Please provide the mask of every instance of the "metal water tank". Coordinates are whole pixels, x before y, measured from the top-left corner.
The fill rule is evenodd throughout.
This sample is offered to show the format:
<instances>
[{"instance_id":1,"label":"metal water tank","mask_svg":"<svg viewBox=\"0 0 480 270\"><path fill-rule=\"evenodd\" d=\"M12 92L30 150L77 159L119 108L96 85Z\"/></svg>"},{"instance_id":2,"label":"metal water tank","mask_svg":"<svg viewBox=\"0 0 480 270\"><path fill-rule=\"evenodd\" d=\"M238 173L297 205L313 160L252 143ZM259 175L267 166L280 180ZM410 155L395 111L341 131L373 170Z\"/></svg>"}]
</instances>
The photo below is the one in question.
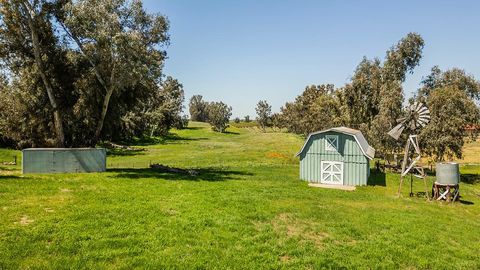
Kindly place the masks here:
<instances>
[{"instance_id":1,"label":"metal water tank","mask_svg":"<svg viewBox=\"0 0 480 270\"><path fill-rule=\"evenodd\" d=\"M459 169L459 165L458 163L450 162L441 162L436 164L436 182L440 184L447 184L454 185L459 183L460 177Z\"/></svg>"}]
</instances>

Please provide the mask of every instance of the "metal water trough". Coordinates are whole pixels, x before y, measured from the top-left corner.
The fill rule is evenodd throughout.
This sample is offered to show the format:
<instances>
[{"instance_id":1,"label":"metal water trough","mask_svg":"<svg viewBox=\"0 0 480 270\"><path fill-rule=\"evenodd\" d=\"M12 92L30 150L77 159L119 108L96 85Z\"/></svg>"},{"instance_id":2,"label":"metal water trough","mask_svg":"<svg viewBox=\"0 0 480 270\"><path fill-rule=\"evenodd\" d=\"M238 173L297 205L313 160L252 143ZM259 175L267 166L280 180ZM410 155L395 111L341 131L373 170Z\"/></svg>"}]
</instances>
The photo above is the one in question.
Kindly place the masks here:
<instances>
[{"instance_id":1,"label":"metal water trough","mask_svg":"<svg viewBox=\"0 0 480 270\"><path fill-rule=\"evenodd\" d=\"M103 148L30 148L22 150L22 171L24 174L33 173L70 173L93 172L106 172L106 150Z\"/></svg>"}]
</instances>

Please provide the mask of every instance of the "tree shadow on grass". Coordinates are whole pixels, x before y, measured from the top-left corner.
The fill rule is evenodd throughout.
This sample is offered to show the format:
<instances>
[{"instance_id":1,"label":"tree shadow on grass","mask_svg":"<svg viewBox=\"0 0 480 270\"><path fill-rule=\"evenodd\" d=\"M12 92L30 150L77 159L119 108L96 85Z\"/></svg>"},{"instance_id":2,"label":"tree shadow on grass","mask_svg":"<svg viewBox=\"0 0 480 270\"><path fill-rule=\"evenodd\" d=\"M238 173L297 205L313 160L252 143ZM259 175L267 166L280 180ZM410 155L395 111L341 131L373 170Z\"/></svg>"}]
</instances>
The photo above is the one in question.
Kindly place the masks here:
<instances>
[{"instance_id":1,"label":"tree shadow on grass","mask_svg":"<svg viewBox=\"0 0 480 270\"><path fill-rule=\"evenodd\" d=\"M196 138L182 137L177 134L173 133L169 133L169 134L159 137L150 137L142 138L133 142L131 142L131 145L142 146L156 145L161 144L161 145L170 144L176 144L183 143L186 141L191 141L208 140L208 138Z\"/></svg>"},{"instance_id":2,"label":"tree shadow on grass","mask_svg":"<svg viewBox=\"0 0 480 270\"><path fill-rule=\"evenodd\" d=\"M460 180L462 183L473 184L479 184L480 182L480 174L461 174L460 179Z\"/></svg>"},{"instance_id":3,"label":"tree shadow on grass","mask_svg":"<svg viewBox=\"0 0 480 270\"><path fill-rule=\"evenodd\" d=\"M25 180L30 178L28 177L21 176L15 175L0 175L0 181L3 180L18 180L20 179Z\"/></svg>"},{"instance_id":4,"label":"tree shadow on grass","mask_svg":"<svg viewBox=\"0 0 480 270\"><path fill-rule=\"evenodd\" d=\"M111 157L120 156L129 156L144 155L145 149L136 148L134 149L128 149L110 148L106 148L107 156Z\"/></svg>"},{"instance_id":5,"label":"tree shadow on grass","mask_svg":"<svg viewBox=\"0 0 480 270\"><path fill-rule=\"evenodd\" d=\"M374 186L386 186L386 173L379 170L371 170L370 176L369 177L367 181L367 185Z\"/></svg>"},{"instance_id":6,"label":"tree shadow on grass","mask_svg":"<svg viewBox=\"0 0 480 270\"><path fill-rule=\"evenodd\" d=\"M240 135L240 133L238 132L228 131L224 131L223 134L236 135Z\"/></svg>"},{"instance_id":7,"label":"tree shadow on grass","mask_svg":"<svg viewBox=\"0 0 480 270\"><path fill-rule=\"evenodd\" d=\"M110 177L117 178L128 178L132 179L149 178L156 178L165 180L178 181L210 181L212 182L241 179L241 176L250 176L254 174L246 172L231 170L225 170L213 168L195 168L196 174L192 175L185 173L177 173L161 171L157 169L149 168L126 168L124 169L109 169L106 171L118 173Z\"/></svg>"},{"instance_id":8,"label":"tree shadow on grass","mask_svg":"<svg viewBox=\"0 0 480 270\"><path fill-rule=\"evenodd\" d=\"M0 166L0 172L3 171L9 171L7 172L17 171L20 169L17 167L9 166L11 167L4 166Z\"/></svg>"}]
</instances>

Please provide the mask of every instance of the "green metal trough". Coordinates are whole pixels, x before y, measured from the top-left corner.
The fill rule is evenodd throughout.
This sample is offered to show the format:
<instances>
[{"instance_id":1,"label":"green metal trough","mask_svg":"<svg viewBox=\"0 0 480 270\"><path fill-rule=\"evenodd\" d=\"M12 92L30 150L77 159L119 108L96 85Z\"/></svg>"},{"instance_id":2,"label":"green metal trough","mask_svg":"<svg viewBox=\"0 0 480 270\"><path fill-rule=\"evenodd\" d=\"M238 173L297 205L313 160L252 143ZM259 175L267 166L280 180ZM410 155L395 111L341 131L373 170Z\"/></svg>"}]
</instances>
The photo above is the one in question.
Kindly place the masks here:
<instances>
[{"instance_id":1,"label":"green metal trough","mask_svg":"<svg viewBox=\"0 0 480 270\"><path fill-rule=\"evenodd\" d=\"M94 172L106 172L106 151L102 148L30 148L22 150L22 171L24 174L33 173L71 173Z\"/></svg>"}]
</instances>

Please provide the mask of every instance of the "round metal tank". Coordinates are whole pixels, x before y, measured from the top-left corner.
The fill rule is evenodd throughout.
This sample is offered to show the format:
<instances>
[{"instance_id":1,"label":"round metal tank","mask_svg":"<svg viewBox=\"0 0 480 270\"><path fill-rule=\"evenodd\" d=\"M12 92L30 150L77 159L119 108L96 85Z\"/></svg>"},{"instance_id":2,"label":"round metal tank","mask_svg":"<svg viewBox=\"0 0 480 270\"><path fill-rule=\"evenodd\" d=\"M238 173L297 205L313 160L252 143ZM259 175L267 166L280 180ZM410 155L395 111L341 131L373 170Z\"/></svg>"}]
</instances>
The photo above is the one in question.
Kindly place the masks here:
<instances>
[{"instance_id":1,"label":"round metal tank","mask_svg":"<svg viewBox=\"0 0 480 270\"><path fill-rule=\"evenodd\" d=\"M442 162L436 164L436 182L440 184L449 184L451 185L458 184L460 179L459 167L459 163L449 162Z\"/></svg>"}]
</instances>

